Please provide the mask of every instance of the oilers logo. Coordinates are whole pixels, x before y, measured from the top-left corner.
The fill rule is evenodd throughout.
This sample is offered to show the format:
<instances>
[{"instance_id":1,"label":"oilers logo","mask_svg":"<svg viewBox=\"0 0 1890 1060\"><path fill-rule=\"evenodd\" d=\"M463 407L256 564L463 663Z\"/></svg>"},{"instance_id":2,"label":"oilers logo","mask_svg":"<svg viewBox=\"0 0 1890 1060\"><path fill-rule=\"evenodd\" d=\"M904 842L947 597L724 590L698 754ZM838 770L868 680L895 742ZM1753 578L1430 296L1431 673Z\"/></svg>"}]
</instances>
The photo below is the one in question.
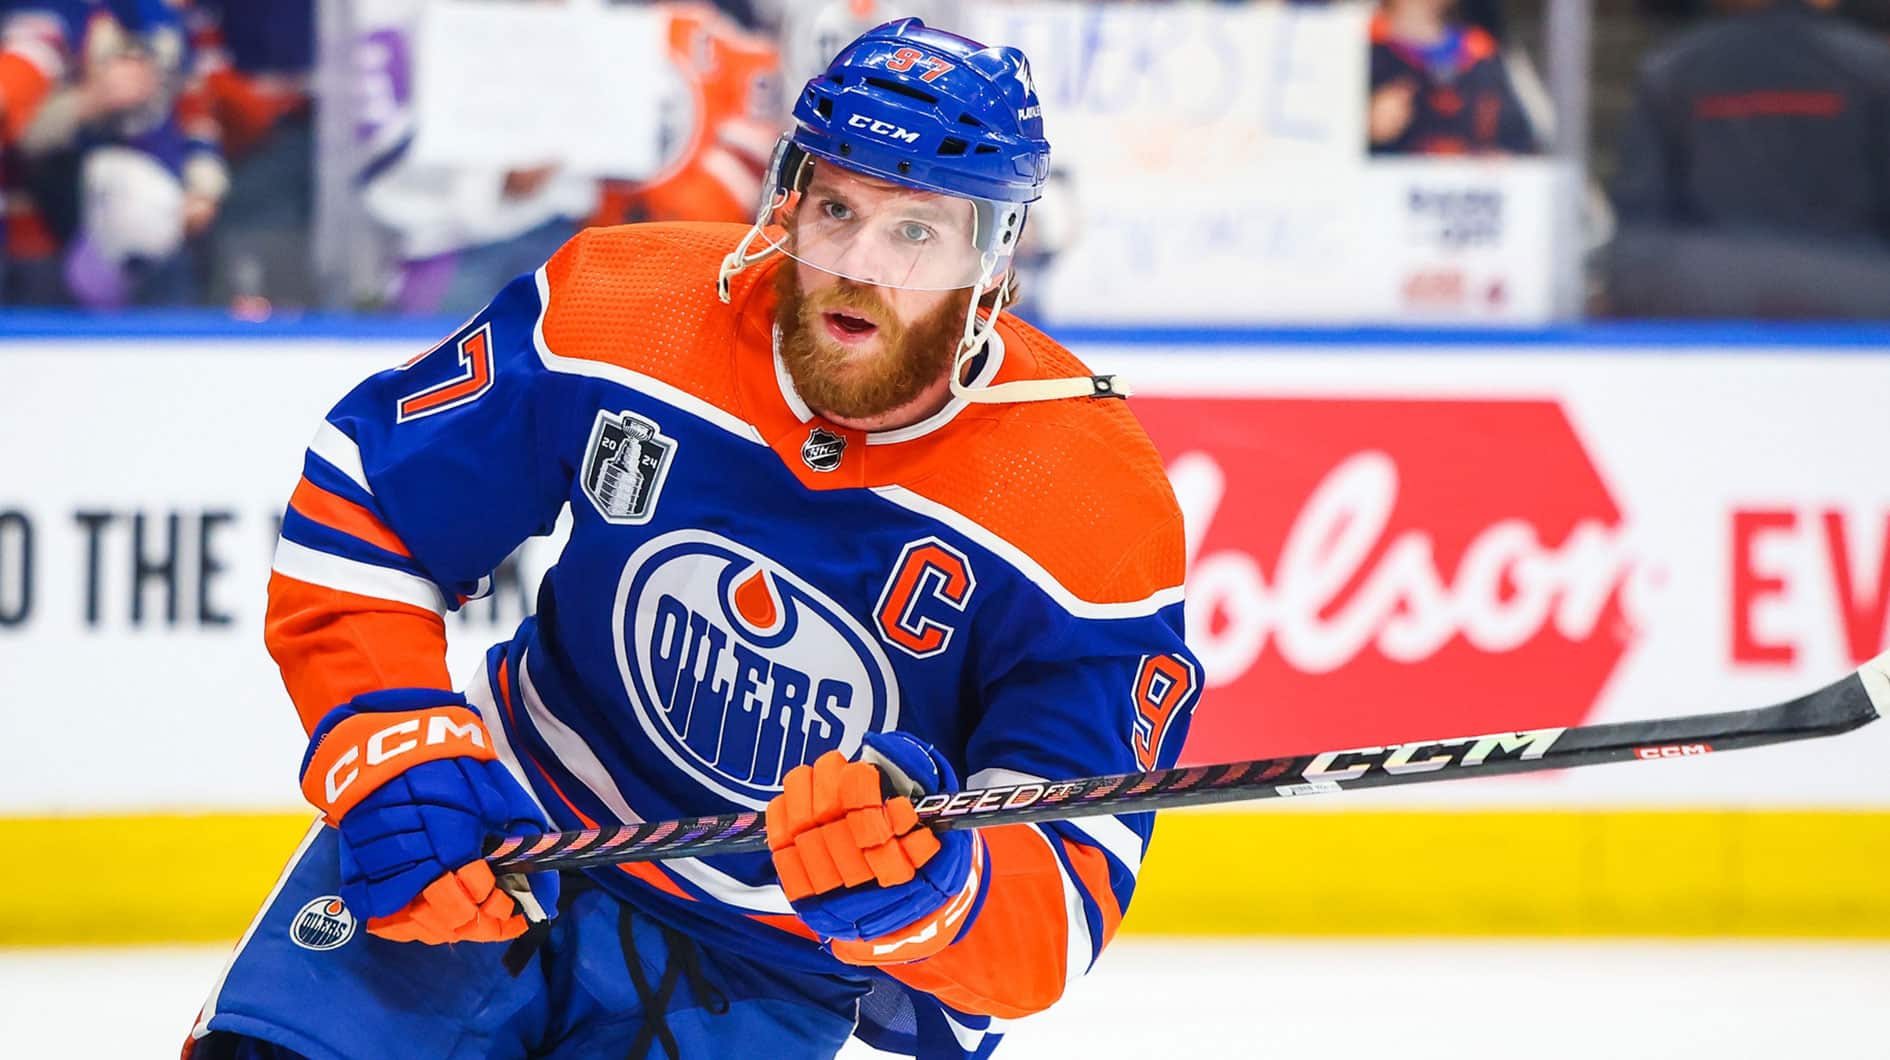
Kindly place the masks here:
<instances>
[{"instance_id":1,"label":"oilers logo","mask_svg":"<svg viewBox=\"0 0 1890 1060\"><path fill-rule=\"evenodd\" d=\"M620 673L639 725L671 762L711 790L740 805L760 810L780 789L785 772L835 748L852 757L867 732L896 728L899 710L898 693L889 662L867 630L828 597L764 555L706 530L682 530L659 536L641 547L626 564L615 600L614 620Z\"/></svg>"},{"instance_id":2,"label":"oilers logo","mask_svg":"<svg viewBox=\"0 0 1890 1060\"><path fill-rule=\"evenodd\" d=\"M348 942L355 934L357 921L338 896L328 895L311 900L299 909L290 923L290 937L298 947L317 952L336 949Z\"/></svg>"}]
</instances>

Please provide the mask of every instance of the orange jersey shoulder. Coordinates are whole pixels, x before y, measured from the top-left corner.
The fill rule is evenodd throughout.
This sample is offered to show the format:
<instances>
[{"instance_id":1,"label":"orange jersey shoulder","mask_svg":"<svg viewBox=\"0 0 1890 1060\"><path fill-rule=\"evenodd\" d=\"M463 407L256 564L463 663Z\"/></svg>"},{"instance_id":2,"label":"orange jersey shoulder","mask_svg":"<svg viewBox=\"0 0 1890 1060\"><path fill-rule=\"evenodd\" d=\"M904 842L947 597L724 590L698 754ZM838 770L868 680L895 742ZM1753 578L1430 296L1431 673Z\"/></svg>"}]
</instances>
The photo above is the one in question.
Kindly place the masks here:
<instances>
[{"instance_id":1,"label":"orange jersey shoulder","mask_svg":"<svg viewBox=\"0 0 1890 1060\"><path fill-rule=\"evenodd\" d=\"M1181 585L1186 562L1180 511L1156 449L1124 400L1084 398L973 407L968 413L976 430L958 432L952 459L933 461L934 470L912 489L975 520L1024 552L1079 598L1095 604L1136 601ZM1015 318L999 318L1006 356L996 381L1091 375L1089 367L1039 330Z\"/></svg>"},{"instance_id":2,"label":"orange jersey shoulder","mask_svg":"<svg viewBox=\"0 0 1890 1060\"><path fill-rule=\"evenodd\" d=\"M1083 399L971 406L924 439L888 446L870 445L882 462L856 485L897 485L953 511L1017 549L1083 602L1103 604L1137 601L1181 585L1185 555L1180 513L1156 450L1123 399ZM576 237L547 265L546 347L557 357L615 366L657 381L743 419L772 444L779 433L797 448L807 429L785 410L757 400L776 385L769 349L776 259L745 270L733 280L728 305L715 293L719 264L746 232L741 224L661 223L590 229ZM1091 375L1082 362L1033 326L1002 316L1003 362L994 381Z\"/></svg>"},{"instance_id":3,"label":"orange jersey shoulder","mask_svg":"<svg viewBox=\"0 0 1890 1060\"><path fill-rule=\"evenodd\" d=\"M735 389L734 344L738 313L758 276L750 269L734 279L732 305L722 304L715 289L721 260L739 241L747 226L729 223L671 222L584 229L557 252L546 266L543 336L547 350L558 357L599 363L637 372L715 405L729 407Z\"/></svg>"}]
</instances>

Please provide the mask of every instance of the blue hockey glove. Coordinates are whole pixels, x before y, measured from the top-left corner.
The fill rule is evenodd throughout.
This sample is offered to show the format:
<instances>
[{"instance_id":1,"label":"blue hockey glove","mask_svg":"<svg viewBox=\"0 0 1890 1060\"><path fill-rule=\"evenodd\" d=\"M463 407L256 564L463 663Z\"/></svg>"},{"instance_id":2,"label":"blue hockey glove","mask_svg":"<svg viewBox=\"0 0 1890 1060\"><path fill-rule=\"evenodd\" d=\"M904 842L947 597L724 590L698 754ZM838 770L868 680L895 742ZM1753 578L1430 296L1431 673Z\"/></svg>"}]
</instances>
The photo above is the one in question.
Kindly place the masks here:
<instances>
[{"instance_id":1,"label":"blue hockey glove","mask_svg":"<svg viewBox=\"0 0 1890 1060\"><path fill-rule=\"evenodd\" d=\"M429 689L393 689L361 695L327 713L314 730L301 770L302 791L340 833L341 897L375 935L403 942L501 941L523 934L529 922L555 915L558 884L556 873L535 873L499 882L482 856L488 837L543 831L547 825L532 799L498 760L485 725L461 694Z\"/></svg>"}]
</instances>

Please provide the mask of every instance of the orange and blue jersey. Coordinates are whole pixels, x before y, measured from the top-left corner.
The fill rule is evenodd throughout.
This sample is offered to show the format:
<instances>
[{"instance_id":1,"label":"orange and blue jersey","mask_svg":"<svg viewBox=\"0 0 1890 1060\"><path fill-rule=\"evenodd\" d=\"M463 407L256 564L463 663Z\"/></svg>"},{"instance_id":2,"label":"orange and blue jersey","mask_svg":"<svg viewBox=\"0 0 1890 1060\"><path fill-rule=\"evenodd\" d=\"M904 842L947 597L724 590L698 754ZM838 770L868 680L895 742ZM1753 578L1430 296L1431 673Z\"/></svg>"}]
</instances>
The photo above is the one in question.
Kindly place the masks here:
<instances>
[{"instance_id":1,"label":"orange and blue jersey","mask_svg":"<svg viewBox=\"0 0 1890 1060\"><path fill-rule=\"evenodd\" d=\"M537 608L464 690L492 728L498 751L559 828L762 809L789 769L834 748L853 756L867 731L903 729L940 748L971 786L1165 768L1177 759L1201 680L1183 640L1181 517L1154 449L1122 401L1086 399L1006 405L952 403L914 426L868 435L826 422L800 400L774 350L772 263L740 274L725 305L715 297L716 266L742 235L740 225L666 224L587 230L430 352L361 383L320 424L286 515L271 585L268 642L306 726L354 694L392 686L446 687L443 614L485 590L491 572L526 537L547 532L568 505L571 539L542 583ZM1128 909L1154 822L1150 813L988 829L989 859L976 916L954 944L927 960L867 970L837 961L793 914L765 853L650 863L592 872L596 884L703 942L795 971L873 980L858 1034L880 1047L930 1055L986 1055L998 1040L993 1023L1044 1009L1096 960ZM1005 318L975 368L978 383L1089 374L1077 360L1030 326Z\"/></svg>"}]
</instances>

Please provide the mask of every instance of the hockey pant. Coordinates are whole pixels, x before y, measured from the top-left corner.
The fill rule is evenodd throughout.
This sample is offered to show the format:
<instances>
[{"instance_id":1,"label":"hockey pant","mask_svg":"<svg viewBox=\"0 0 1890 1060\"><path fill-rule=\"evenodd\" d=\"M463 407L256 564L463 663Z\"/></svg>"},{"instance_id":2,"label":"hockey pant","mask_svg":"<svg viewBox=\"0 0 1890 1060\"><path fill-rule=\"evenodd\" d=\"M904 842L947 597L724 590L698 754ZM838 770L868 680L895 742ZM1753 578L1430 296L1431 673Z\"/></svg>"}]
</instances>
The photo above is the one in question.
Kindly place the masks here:
<instances>
[{"instance_id":1,"label":"hockey pant","mask_svg":"<svg viewBox=\"0 0 1890 1060\"><path fill-rule=\"evenodd\" d=\"M513 942L434 945L390 942L370 935L339 900L337 841L333 830L317 825L304 841L212 991L184 1050L185 1060L359 1060L365 1058L625 1057L676 1060L717 1057L832 1058L851 1032L866 981L778 971L723 950L710 951L569 873L558 917Z\"/></svg>"}]
</instances>

